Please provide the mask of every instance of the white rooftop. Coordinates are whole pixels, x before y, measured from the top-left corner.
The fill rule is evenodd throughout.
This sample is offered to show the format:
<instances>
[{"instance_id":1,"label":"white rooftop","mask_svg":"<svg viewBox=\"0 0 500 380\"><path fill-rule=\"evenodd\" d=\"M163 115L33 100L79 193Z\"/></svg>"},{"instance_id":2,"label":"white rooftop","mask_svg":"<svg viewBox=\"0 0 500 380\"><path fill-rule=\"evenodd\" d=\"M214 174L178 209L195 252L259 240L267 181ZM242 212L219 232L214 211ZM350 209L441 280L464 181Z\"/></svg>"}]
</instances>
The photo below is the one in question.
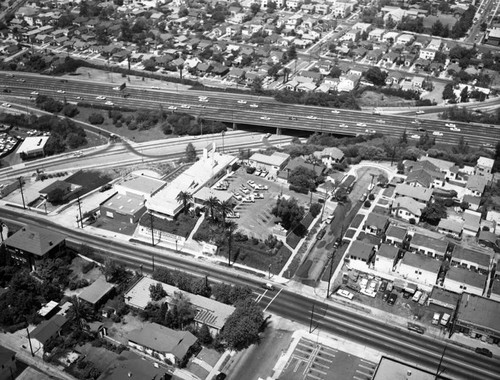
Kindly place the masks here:
<instances>
[{"instance_id":1,"label":"white rooftop","mask_svg":"<svg viewBox=\"0 0 500 380\"><path fill-rule=\"evenodd\" d=\"M42 152L44 147L47 142L49 138L49 136L38 136L36 137L26 137L25 139L19 148L18 147L17 153L22 154L20 153L28 154L33 153Z\"/></svg>"}]
</instances>

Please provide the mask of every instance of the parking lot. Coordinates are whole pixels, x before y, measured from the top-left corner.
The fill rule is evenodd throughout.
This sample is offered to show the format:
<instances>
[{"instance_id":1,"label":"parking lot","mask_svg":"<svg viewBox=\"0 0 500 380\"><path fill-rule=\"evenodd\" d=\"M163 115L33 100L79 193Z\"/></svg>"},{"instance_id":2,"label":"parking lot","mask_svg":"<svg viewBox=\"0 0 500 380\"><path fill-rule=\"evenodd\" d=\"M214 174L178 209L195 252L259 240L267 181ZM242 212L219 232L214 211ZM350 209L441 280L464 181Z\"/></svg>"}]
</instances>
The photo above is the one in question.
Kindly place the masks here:
<instances>
[{"instance_id":1,"label":"parking lot","mask_svg":"<svg viewBox=\"0 0 500 380\"><path fill-rule=\"evenodd\" d=\"M330 379L349 380L347 379L363 380L367 380L371 379L377 364L349 354L306 339L302 338L295 349L286 365L281 378L292 380L309 380Z\"/></svg>"}]
</instances>

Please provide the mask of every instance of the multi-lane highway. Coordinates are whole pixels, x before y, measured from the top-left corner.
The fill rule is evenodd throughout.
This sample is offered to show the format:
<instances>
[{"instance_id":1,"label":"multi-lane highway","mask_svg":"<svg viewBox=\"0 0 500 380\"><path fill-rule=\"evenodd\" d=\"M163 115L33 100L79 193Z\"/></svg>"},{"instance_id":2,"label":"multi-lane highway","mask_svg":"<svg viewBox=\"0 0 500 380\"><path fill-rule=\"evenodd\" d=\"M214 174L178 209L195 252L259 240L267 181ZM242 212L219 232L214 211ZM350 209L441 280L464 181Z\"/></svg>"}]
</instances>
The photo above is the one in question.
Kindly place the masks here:
<instances>
[{"instance_id":1,"label":"multi-lane highway","mask_svg":"<svg viewBox=\"0 0 500 380\"><path fill-rule=\"evenodd\" d=\"M256 293L260 293L259 302L267 311L309 326L314 303L313 326L321 331L334 334L349 339L426 368L432 371L436 371L441 360L441 370L445 376L455 379L476 379L487 380L500 379L500 361L476 354L471 350L439 340L409 332L392 324L377 320L338 305L332 302L326 303L290 291L285 287L279 288L280 292L274 291L264 291L260 286L263 281L243 273L238 274L227 268L214 266L212 263L190 260L167 251L155 249L155 265L163 265L203 276L208 275L210 280L251 286ZM151 270L152 249L135 243L94 235L87 235L84 230L74 230L56 225L47 220L36 216L26 215L19 211L3 208L2 213L3 220L42 226L67 235L69 244L86 244L114 256L120 262L137 269L142 265L144 270Z\"/></svg>"},{"instance_id":2,"label":"multi-lane highway","mask_svg":"<svg viewBox=\"0 0 500 380\"><path fill-rule=\"evenodd\" d=\"M188 90L180 92L134 87L127 87L128 98L120 97L120 92L112 89L117 84L91 83L85 80L69 80L31 74L22 74L16 73L14 78L2 72L0 89L8 87L12 92L7 95L14 97L30 97L33 91L74 102L82 101L96 103L105 101L95 99L101 95L116 105L125 106L137 109L161 109L172 112L185 112L208 119L230 122L237 124L247 124L284 129L291 129L350 135L365 134L367 130L378 132L390 136L399 137L405 129L409 135L425 133L417 130L422 127L428 133L439 132L443 136L436 136L436 142L456 144L462 136L470 146L495 145L498 139L500 127L462 123L455 123L461 131L452 131L446 125L447 121L425 119L425 115L418 115L421 124L411 124L418 116L376 115L359 111L345 110L334 110L330 108L284 104L268 98L251 95ZM206 100L200 100L199 96L205 96Z\"/></svg>"}]
</instances>

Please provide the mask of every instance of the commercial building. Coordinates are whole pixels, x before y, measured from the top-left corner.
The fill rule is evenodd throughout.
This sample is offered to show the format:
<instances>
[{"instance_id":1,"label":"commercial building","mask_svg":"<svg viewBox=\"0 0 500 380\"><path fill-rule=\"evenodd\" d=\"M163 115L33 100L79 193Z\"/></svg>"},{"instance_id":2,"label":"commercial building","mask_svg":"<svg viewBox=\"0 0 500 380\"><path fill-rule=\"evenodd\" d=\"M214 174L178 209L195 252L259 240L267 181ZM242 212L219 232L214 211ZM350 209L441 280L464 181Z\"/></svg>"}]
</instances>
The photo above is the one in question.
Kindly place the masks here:
<instances>
[{"instance_id":1,"label":"commercial building","mask_svg":"<svg viewBox=\"0 0 500 380\"><path fill-rule=\"evenodd\" d=\"M392 358L382 357L373 375L372 380L446 380L450 380L449 378L445 377L441 374L437 376L435 372L430 372L420 368L418 368L410 364L398 361Z\"/></svg>"},{"instance_id":2,"label":"commercial building","mask_svg":"<svg viewBox=\"0 0 500 380\"><path fill-rule=\"evenodd\" d=\"M375 261L375 269L379 272L392 273L394 269L397 262L399 252L399 248L393 245L383 243L378 250Z\"/></svg>"},{"instance_id":3,"label":"commercial building","mask_svg":"<svg viewBox=\"0 0 500 380\"><path fill-rule=\"evenodd\" d=\"M254 153L249 159L249 165L256 168L260 170L266 170L272 175L276 176L278 171L283 170L290 158L289 154L279 152L275 152L271 155L267 155L260 153Z\"/></svg>"},{"instance_id":4,"label":"commercial building","mask_svg":"<svg viewBox=\"0 0 500 380\"><path fill-rule=\"evenodd\" d=\"M491 262L491 254L485 250L474 249L460 246L455 246L452 252L451 264L457 266L468 269L482 272L483 274L487 274L489 270Z\"/></svg>"},{"instance_id":5,"label":"commercial building","mask_svg":"<svg viewBox=\"0 0 500 380\"><path fill-rule=\"evenodd\" d=\"M349 267L356 269L363 270L370 266L371 262L375 261L376 249L375 245L363 242L364 241L354 240L346 253L346 257L349 258Z\"/></svg>"},{"instance_id":6,"label":"commercial building","mask_svg":"<svg viewBox=\"0 0 500 380\"><path fill-rule=\"evenodd\" d=\"M406 252L398 266L396 272L404 278L424 285L430 286L435 285L441 265L440 261L418 253Z\"/></svg>"},{"instance_id":7,"label":"commercial building","mask_svg":"<svg viewBox=\"0 0 500 380\"><path fill-rule=\"evenodd\" d=\"M140 195L133 194L123 195L119 193L115 193L99 205L101 215L121 222L133 224L138 222L141 217L146 211L145 199Z\"/></svg>"},{"instance_id":8,"label":"commercial building","mask_svg":"<svg viewBox=\"0 0 500 380\"><path fill-rule=\"evenodd\" d=\"M50 137L46 136L38 136L36 137L26 137L25 139L16 152L21 156L22 159L27 159L45 155L44 148L46 144Z\"/></svg>"},{"instance_id":9,"label":"commercial building","mask_svg":"<svg viewBox=\"0 0 500 380\"><path fill-rule=\"evenodd\" d=\"M487 276L462 268L451 266L447 273L443 284L445 288L449 290L454 292L461 293L466 291L473 294L478 295L483 295L485 284L486 284Z\"/></svg>"}]
</instances>

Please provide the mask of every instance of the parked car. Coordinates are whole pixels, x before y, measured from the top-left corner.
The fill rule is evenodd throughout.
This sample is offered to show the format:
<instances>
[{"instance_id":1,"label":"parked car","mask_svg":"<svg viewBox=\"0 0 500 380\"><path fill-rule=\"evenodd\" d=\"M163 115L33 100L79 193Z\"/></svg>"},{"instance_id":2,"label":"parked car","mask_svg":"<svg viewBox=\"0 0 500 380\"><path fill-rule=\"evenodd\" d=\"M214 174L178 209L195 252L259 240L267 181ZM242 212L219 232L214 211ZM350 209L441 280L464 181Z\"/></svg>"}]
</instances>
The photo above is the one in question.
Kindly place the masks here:
<instances>
[{"instance_id":1,"label":"parked car","mask_svg":"<svg viewBox=\"0 0 500 380\"><path fill-rule=\"evenodd\" d=\"M393 288L394 287L393 282L388 282L387 286L387 290L391 292L392 292Z\"/></svg>"},{"instance_id":2,"label":"parked car","mask_svg":"<svg viewBox=\"0 0 500 380\"><path fill-rule=\"evenodd\" d=\"M428 298L428 294L424 292L423 292L421 297L420 298L419 303L420 305L424 305L426 302Z\"/></svg>"},{"instance_id":3,"label":"parked car","mask_svg":"<svg viewBox=\"0 0 500 380\"><path fill-rule=\"evenodd\" d=\"M449 315L451 314L445 313L444 313L440 321L440 323L441 325L446 327L448 324L451 316Z\"/></svg>"},{"instance_id":4,"label":"parked car","mask_svg":"<svg viewBox=\"0 0 500 380\"><path fill-rule=\"evenodd\" d=\"M320 230L316 237L318 239L316 240L321 240L324 236L326 232L326 231L327 230L324 229Z\"/></svg>"},{"instance_id":5,"label":"parked car","mask_svg":"<svg viewBox=\"0 0 500 380\"><path fill-rule=\"evenodd\" d=\"M433 318L431 323L434 325L438 325L441 317L441 314L436 312L435 314L434 312Z\"/></svg>"},{"instance_id":6,"label":"parked car","mask_svg":"<svg viewBox=\"0 0 500 380\"><path fill-rule=\"evenodd\" d=\"M352 300L354 296L351 292L341 289L340 289L335 293L338 295L342 297L346 298L350 300Z\"/></svg>"},{"instance_id":7,"label":"parked car","mask_svg":"<svg viewBox=\"0 0 500 380\"><path fill-rule=\"evenodd\" d=\"M381 292L385 292L387 289L388 281L384 280L383 279L380 285L379 290Z\"/></svg>"},{"instance_id":8,"label":"parked car","mask_svg":"<svg viewBox=\"0 0 500 380\"><path fill-rule=\"evenodd\" d=\"M397 295L393 293L392 292L388 299L388 301L387 301L390 306L394 305L397 299Z\"/></svg>"},{"instance_id":9,"label":"parked car","mask_svg":"<svg viewBox=\"0 0 500 380\"><path fill-rule=\"evenodd\" d=\"M387 301L388 300L390 295L391 295L391 292L387 290L385 291L384 292L382 296L382 300L384 301Z\"/></svg>"},{"instance_id":10,"label":"parked car","mask_svg":"<svg viewBox=\"0 0 500 380\"><path fill-rule=\"evenodd\" d=\"M422 292L421 291L417 291L413 296L412 301L417 302L419 301L421 296L422 296Z\"/></svg>"},{"instance_id":11,"label":"parked car","mask_svg":"<svg viewBox=\"0 0 500 380\"><path fill-rule=\"evenodd\" d=\"M493 355L491 351L486 348L481 347L477 347L475 350L476 353L487 356L488 357L492 358Z\"/></svg>"}]
</instances>

